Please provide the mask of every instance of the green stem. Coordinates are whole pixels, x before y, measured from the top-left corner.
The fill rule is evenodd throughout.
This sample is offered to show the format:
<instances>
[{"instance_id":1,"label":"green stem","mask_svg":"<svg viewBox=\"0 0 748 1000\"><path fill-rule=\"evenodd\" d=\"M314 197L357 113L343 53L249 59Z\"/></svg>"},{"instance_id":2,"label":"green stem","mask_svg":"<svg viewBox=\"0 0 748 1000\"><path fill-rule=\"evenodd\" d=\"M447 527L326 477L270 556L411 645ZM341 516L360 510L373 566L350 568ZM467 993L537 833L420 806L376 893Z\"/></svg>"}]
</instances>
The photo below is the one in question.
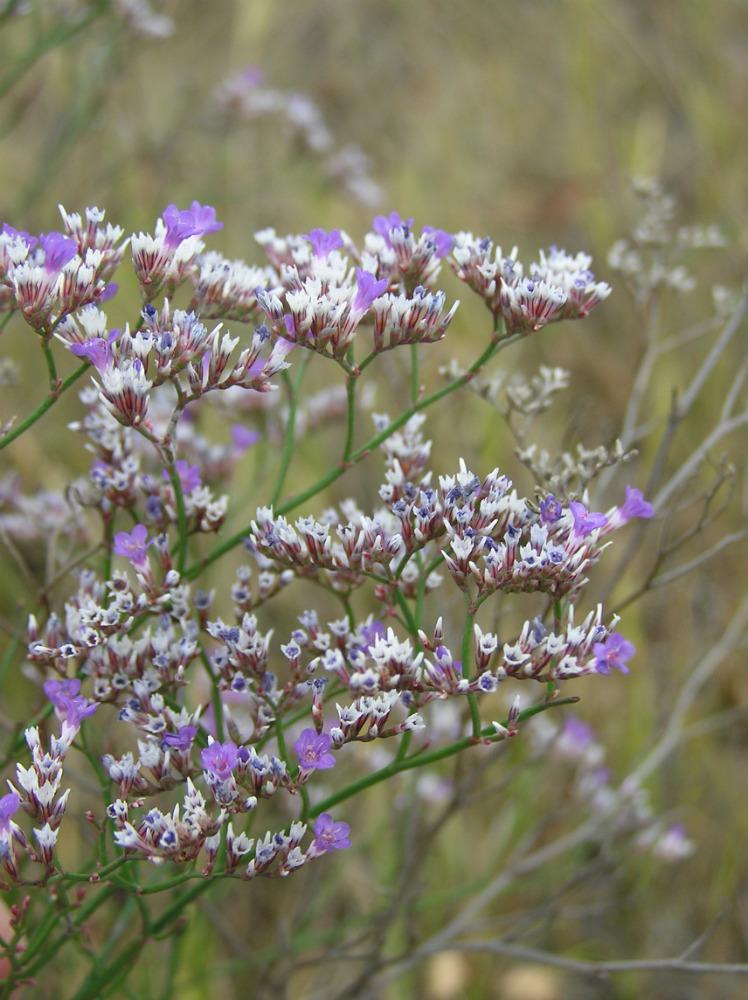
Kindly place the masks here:
<instances>
[{"instance_id":1,"label":"green stem","mask_svg":"<svg viewBox=\"0 0 748 1000\"><path fill-rule=\"evenodd\" d=\"M397 757L382 769L355 782L343 789L329 796L310 810L310 818L314 818L323 812L328 811L336 805L397 774L418 767L424 767L453 756L477 744L476 738L470 736L430 753L423 751L401 760ZM518 719L518 723L549 709L577 703L579 699L576 695L550 702L543 701L521 712ZM490 726L480 731L480 741L489 740L493 743L502 741L505 737L499 737L494 728ZM502 723L506 728L508 720L504 719Z\"/></svg>"},{"instance_id":2,"label":"green stem","mask_svg":"<svg viewBox=\"0 0 748 1000\"><path fill-rule=\"evenodd\" d=\"M174 493L176 507L178 536L177 547L177 568L181 576L186 561L188 540L187 527L187 518L184 495L181 479L177 471L175 462L168 462L167 471Z\"/></svg>"},{"instance_id":3,"label":"green stem","mask_svg":"<svg viewBox=\"0 0 748 1000\"><path fill-rule=\"evenodd\" d=\"M282 377L286 385L288 392L289 407L284 445L281 460L276 486L270 500L270 506L274 506L280 497L290 464L293 451L296 418L298 407L298 397L304 375L311 359L311 355L305 357L299 362L295 382L292 383L290 377L287 372L283 372ZM241 536L234 536L239 541ZM246 535L246 531L241 534Z\"/></svg>"},{"instance_id":4,"label":"green stem","mask_svg":"<svg viewBox=\"0 0 748 1000\"><path fill-rule=\"evenodd\" d=\"M461 654L462 660L462 676L469 676L470 672L469 663L471 656L471 643L475 612L472 606L469 593L464 594L467 607L465 625L463 630ZM481 720L477 696L474 692L470 692L466 695L471 717L473 733L473 738L477 740L481 738Z\"/></svg>"},{"instance_id":5,"label":"green stem","mask_svg":"<svg viewBox=\"0 0 748 1000\"><path fill-rule=\"evenodd\" d=\"M356 391L358 374L349 374L346 378L347 412L346 431L346 436L341 464L345 465L349 462L353 447L355 424L355 405Z\"/></svg>"},{"instance_id":6,"label":"green stem","mask_svg":"<svg viewBox=\"0 0 748 1000\"><path fill-rule=\"evenodd\" d=\"M35 423L52 407L62 394L80 378L90 367L89 362L85 362L70 375L59 383L33 412L0 439L0 450L16 439Z\"/></svg>"}]
</instances>

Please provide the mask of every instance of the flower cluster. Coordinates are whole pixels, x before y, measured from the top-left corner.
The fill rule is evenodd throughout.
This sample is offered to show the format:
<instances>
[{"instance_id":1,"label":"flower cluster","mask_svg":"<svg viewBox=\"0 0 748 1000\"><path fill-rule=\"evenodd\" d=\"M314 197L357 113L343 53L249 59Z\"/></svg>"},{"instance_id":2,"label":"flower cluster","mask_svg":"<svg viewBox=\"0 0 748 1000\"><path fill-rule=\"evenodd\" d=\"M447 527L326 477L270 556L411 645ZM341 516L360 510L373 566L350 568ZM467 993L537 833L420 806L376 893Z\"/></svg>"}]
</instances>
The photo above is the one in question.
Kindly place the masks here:
<instances>
[{"instance_id":1,"label":"flower cluster","mask_svg":"<svg viewBox=\"0 0 748 1000\"><path fill-rule=\"evenodd\" d=\"M516 701L503 722L492 722L492 698L507 679L543 681L550 708L563 681L626 670L634 648L599 606L585 614L577 610L592 568L618 531L633 517L650 518L654 509L630 486L621 505L596 512L586 493L521 495L499 468L480 476L466 462L434 470L421 399L405 416L373 415L374 438L354 452L355 392L364 372L383 353L442 341L458 308L436 287L443 261L486 300L498 324L479 365L455 378L448 391L459 389L516 333L530 333L551 320L582 318L609 291L590 274L588 257L551 250L525 272L519 261L464 233L455 235L390 214L376 218L360 249L339 229L280 237L270 228L256 235L268 263L260 268L206 249L204 240L222 229L213 208L194 201L188 210L169 204L151 232L124 236L98 209L63 216L64 233L35 237L5 226L0 241L0 308L19 313L42 337L48 360L55 339L82 362L92 381L80 394L84 414L72 425L92 455L89 473L70 488L64 512L100 559L82 570L59 610L27 621L28 670L33 671L60 726L45 752L39 727L26 729L30 765L18 764L10 794L0 800L0 847L6 877L23 882L26 859L41 864L47 877L60 870L55 848L70 792L62 789L63 761L93 713L106 735L99 777L110 789L104 816L92 815L106 858L202 866L206 874L283 876L322 855L350 846L349 827L324 808L319 774L352 766L357 744L397 741L404 765L409 744L430 741L436 704L452 700L470 719L468 745L496 742L519 733L524 719ZM350 439L338 474L370 455L381 464L378 498L371 507L353 497L289 520L282 482L260 497L235 538L206 551L204 536L220 533L228 513L228 493L217 494L261 432L237 422L224 445L211 440L207 407L220 395L261 421L265 397L301 351L313 353L342 373ZM320 586L341 605L341 617L324 625L312 607L274 638L280 618L265 606L280 594L290 597L298 580ZM482 608L501 594L543 595L547 603L513 633L500 636L481 625ZM129 245L141 299L138 324L112 327L103 306L116 289L111 280ZM194 580L226 551L248 553L229 587L200 591ZM431 594L441 589L461 598L467 617L461 628L440 611L432 615ZM289 450L304 423L290 399L283 437ZM35 847L12 818L20 809L32 817ZM262 839L248 834L259 813L275 826ZM222 327L229 321L253 326L244 342ZM335 475L306 492L307 499L319 496ZM184 292L187 309L174 307L174 296ZM376 610L357 620L358 603Z\"/></svg>"},{"instance_id":2,"label":"flower cluster","mask_svg":"<svg viewBox=\"0 0 748 1000\"><path fill-rule=\"evenodd\" d=\"M591 257L582 253L572 256L553 246L547 253L541 252L539 261L531 264L527 272L517 258L517 247L507 256L488 239L478 239L471 233L461 232L455 236L454 272L483 298L496 321L502 320L507 335L537 331L551 321L582 318L596 305L610 294L610 287L604 282L596 282L590 269Z\"/></svg>"}]
</instances>

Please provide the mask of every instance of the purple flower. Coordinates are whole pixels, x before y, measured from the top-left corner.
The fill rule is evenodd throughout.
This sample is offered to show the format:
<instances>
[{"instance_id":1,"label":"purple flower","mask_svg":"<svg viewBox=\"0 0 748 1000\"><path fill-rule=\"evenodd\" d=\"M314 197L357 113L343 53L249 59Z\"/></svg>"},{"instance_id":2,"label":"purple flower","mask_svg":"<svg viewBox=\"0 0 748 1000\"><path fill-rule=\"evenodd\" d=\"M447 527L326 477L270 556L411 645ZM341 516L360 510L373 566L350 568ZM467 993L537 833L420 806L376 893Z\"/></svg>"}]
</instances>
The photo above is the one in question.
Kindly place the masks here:
<instances>
[{"instance_id":1,"label":"purple flower","mask_svg":"<svg viewBox=\"0 0 748 1000\"><path fill-rule=\"evenodd\" d=\"M74 355L87 358L94 366L99 373L113 366L113 358L111 346L117 339L121 333L120 329L115 328L109 334L106 340L102 338L93 338L82 343L74 343L70 345L70 350Z\"/></svg>"},{"instance_id":2,"label":"purple flower","mask_svg":"<svg viewBox=\"0 0 748 1000\"><path fill-rule=\"evenodd\" d=\"M177 733L164 733L162 737L162 742L181 751L188 751L197 733L197 727L187 725L179 728Z\"/></svg>"},{"instance_id":3,"label":"purple flower","mask_svg":"<svg viewBox=\"0 0 748 1000\"><path fill-rule=\"evenodd\" d=\"M357 293L353 301L352 306L353 311L357 313L364 314L375 299L385 291L388 285L388 279L377 280L375 276L369 272L361 269L356 269L357 285Z\"/></svg>"},{"instance_id":4,"label":"purple flower","mask_svg":"<svg viewBox=\"0 0 748 1000\"><path fill-rule=\"evenodd\" d=\"M317 734L313 728L307 728L301 732L299 739L294 743L294 748L300 759L300 767L302 771L310 771L316 769L330 769L336 764L335 757L330 753L331 739L328 734Z\"/></svg>"},{"instance_id":5,"label":"purple flower","mask_svg":"<svg viewBox=\"0 0 748 1000\"><path fill-rule=\"evenodd\" d=\"M8 837L10 833L10 823L12 815L20 808L20 800L17 793L13 792L0 797L0 836Z\"/></svg>"},{"instance_id":6,"label":"purple flower","mask_svg":"<svg viewBox=\"0 0 748 1000\"><path fill-rule=\"evenodd\" d=\"M174 249L179 246L181 242L197 233L194 215L186 210L180 212L174 204L169 204L162 214L162 217L166 227L166 234L164 242L167 247Z\"/></svg>"},{"instance_id":7,"label":"purple flower","mask_svg":"<svg viewBox=\"0 0 748 1000\"><path fill-rule=\"evenodd\" d=\"M73 698L79 694L81 686L81 681L75 677L70 679L60 680L52 679L45 681L42 686L45 694L50 700L56 708L64 709L64 699L69 699Z\"/></svg>"},{"instance_id":8,"label":"purple flower","mask_svg":"<svg viewBox=\"0 0 748 1000\"><path fill-rule=\"evenodd\" d=\"M315 838L312 846L318 851L325 851L342 850L352 845L349 838L350 828L346 822L334 822L330 813L321 813L314 826Z\"/></svg>"},{"instance_id":9,"label":"purple flower","mask_svg":"<svg viewBox=\"0 0 748 1000\"><path fill-rule=\"evenodd\" d=\"M224 224L216 220L216 212L214 207L207 205L204 206L194 200L191 204L190 209L195 221L195 231L197 235L209 235L223 228Z\"/></svg>"},{"instance_id":10,"label":"purple flower","mask_svg":"<svg viewBox=\"0 0 748 1000\"><path fill-rule=\"evenodd\" d=\"M114 537L114 553L128 558L136 569L143 568L147 562L146 550L155 540L147 541L147 527L138 523L133 529L131 533L119 532Z\"/></svg>"},{"instance_id":11,"label":"purple flower","mask_svg":"<svg viewBox=\"0 0 748 1000\"><path fill-rule=\"evenodd\" d=\"M628 485L625 488L625 502L619 510L618 516L622 524L635 517L648 518L652 517L654 512L653 506L643 499L642 491Z\"/></svg>"},{"instance_id":12,"label":"purple flower","mask_svg":"<svg viewBox=\"0 0 748 1000\"><path fill-rule=\"evenodd\" d=\"M565 717L563 729L563 736L582 750L586 749L596 742L595 734L591 727L574 716L570 714Z\"/></svg>"},{"instance_id":13,"label":"purple flower","mask_svg":"<svg viewBox=\"0 0 748 1000\"><path fill-rule=\"evenodd\" d=\"M236 424L231 426L231 433L235 450L241 453L245 451L260 440L261 436L260 432L249 429L240 424Z\"/></svg>"},{"instance_id":14,"label":"purple flower","mask_svg":"<svg viewBox=\"0 0 748 1000\"><path fill-rule=\"evenodd\" d=\"M599 673L608 675L613 667L625 674L630 673L625 662L635 654L635 646L618 633L611 633L604 643L594 643L593 650L595 656L594 669Z\"/></svg>"},{"instance_id":15,"label":"purple flower","mask_svg":"<svg viewBox=\"0 0 748 1000\"><path fill-rule=\"evenodd\" d=\"M410 218L407 222L402 219L397 212L391 212L389 216L377 216L373 221L373 230L381 236L389 248L392 249L392 244L389 235L392 229L397 228L408 230L412 227L414 220Z\"/></svg>"},{"instance_id":16,"label":"purple flower","mask_svg":"<svg viewBox=\"0 0 748 1000\"><path fill-rule=\"evenodd\" d=\"M229 778L238 760L238 749L235 743L228 741L221 743L215 741L201 751L201 757L204 770L213 774L224 781Z\"/></svg>"},{"instance_id":17,"label":"purple flower","mask_svg":"<svg viewBox=\"0 0 748 1000\"><path fill-rule=\"evenodd\" d=\"M26 245L27 249L32 249L38 242L37 238L24 231L20 231L15 229L5 222L2 227L2 232L10 237L15 239L19 238L23 240Z\"/></svg>"},{"instance_id":18,"label":"purple flower","mask_svg":"<svg viewBox=\"0 0 748 1000\"><path fill-rule=\"evenodd\" d=\"M454 242L451 234L430 226L423 226L422 233L430 235L435 247L434 258L440 259L446 256L451 252Z\"/></svg>"},{"instance_id":19,"label":"purple flower","mask_svg":"<svg viewBox=\"0 0 748 1000\"><path fill-rule=\"evenodd\" d=\"M585 538L595 530L603 527L608 523L605 515L597 512L589 512L583 504L578 502L573 501L568 504L574 519L573 533L578 536Z\"/></svg>"},{"instance_id":20,"label":"purple flower","mask_svg":"<svg viewBox=\"0 0 748 1000\"><path fill-rule=\"evenodd\" d=\"M59 233L53 232L48 234L40 234L40 242L44 251L44 268L48 275L57 275L62 269L77 253L77 245L74 240L67 238Z\"/></svg>"},{"instance_id":21,"label":"purple flower","mask_svg":"<svg viewBox=\"0 0 748 1000\"><path fill-rule=\"evenodd\" d=\"M79 728L83 720L93 715L100 705L96 702L90 702L85 698L79 695L71 698L63 695L60 698L62 713L64 711L63 720L68 726L76 729Z\"/></svg>"},{"instance_id":22,"label":"purple flower","mask_svg":"<svg viewBox=\"0 0 748 1000\"><path fill-rule=\"evenodd\" d=\"M551 494L540 503L540 508L541 521L545 524L553 523L559 520L563 514L563 508L560 502Z\"/></svg>"},{"instance_id":23,"label":"purple flower","mask_svg":"<svg viewBox=\"0 0 748 1000\"><path fill-rule=\"evenodd\" d=\"M369 649L375 645L377 638L386 638L386 631L382 621L376 620L369 624L365 624L361 630L361 635L366 648Z\"/></svg>"},{"instance_id":24,"label":"purple flower","mask_svg":"<svg viewBox=\"0 0 748 1000\"><path fill-rule=\"evenodd\" d=\"M343 246L343 242L340 230L334 229L328 233L319 227L311 230L309 234L305 234L304 238L308 240L312 243L313 252L315 257L325 260L333 249Z\"/></svg>"},{"instance_id":25,"label":"purple flower","mask_svg":"<svg viewBox=\"0 0 748 1000\"><path fill-rule=\"evenodd\" d=\"M201 485L201 480L198 466L189 466L185 460L179 460L174 464L181 483L183 492L186 496ZM163 475L166 480L170 479L167 470L163 470Z\"/></svg>"},{"instance_id":26,"label":"purple flower","mask_svg":"<svg viewBox=\"0 0 748 1000\"><path fill-rule=\"evenodd\" d=\"M223 227L223 223L217 222L214 208L210 206L202 206L198 201L193 201L189 210L179 211L175 205L171 204L164 210L162 217L166 227L165 245L173 249L186 239L192 236L206 235L215 232Z\"/></svg>"},{"instance_id":27,"label":"purple flower","mask_svg":"<svg viewBox=\"0 0 748 1000\"><path fill-rule=\"evenodd\" d=\"M43 687L44 692L53 704L56 716L70 727L78 729L82 721L94 714L100 705L96 702L90 702L79 694L81 683L77 677L63 680L52 679L44 682Z\"/></svg>"}]
</instances>

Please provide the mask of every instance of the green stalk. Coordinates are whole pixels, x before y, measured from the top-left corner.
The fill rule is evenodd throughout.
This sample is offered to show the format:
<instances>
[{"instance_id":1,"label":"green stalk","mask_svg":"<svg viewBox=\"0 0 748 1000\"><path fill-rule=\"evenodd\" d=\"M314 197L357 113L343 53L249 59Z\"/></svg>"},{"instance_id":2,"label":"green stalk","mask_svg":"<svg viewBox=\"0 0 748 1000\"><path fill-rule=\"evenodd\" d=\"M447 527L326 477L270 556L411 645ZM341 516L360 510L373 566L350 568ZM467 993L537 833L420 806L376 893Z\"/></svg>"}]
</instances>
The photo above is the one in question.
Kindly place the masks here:
<instances>
[{"instance_id":1,"label":"green stalk","mask_svg":"<svg viewBox=\"0 0 748 1000\"><path fill-rule=\"evenodd\" d=\"M270 505L274 507L280 497L291 460L293 451L296 418L298 405L298 394L312 355L302 358L298 365L298 372L295 381L292 385L290 377L286 371L281 374L288 391L289 407L285 439L276 486L271 496ZM235 545L248 532L244 531L241 536L235 536Z\"/></svg>"},{"instance_id":2,"label":"green stalk","mask_svg":"<svg viewBox=\"0 0 748 1000\"><path fill-rule=\"evenodd\" d=\"M469 676L468 664L471 653L471 642L475 612L472 606L469 591L464 594L467 607L465 625L463 631L461 652L462 662L462 676ZM473 738L477 740L481 738L481 721L477 695L473 692L468 692L467 699L471 718L473 733Z\"/></svg>"},{"instance_id":3,"label":"green stalk","mask_svg":"<svg viewBox=\"0 0 748 1000\"><path fill-rule=\"evenodd\" d=\"M314 818L323 812L328 811L336 805L397 774L411 769L430 765L453 756L477 744L477 739L470 735L450 745L430 753L422 751L402 760L396 758L382 769L355 782L343 789L329 796L310 810L310 818ZM518 718L518 723L547 710L565 705L576 704L579 699L576 695L551 702L543 701L521 712ZM494 728L490 726L481 730L479 735L480 741L487 740L493 743L502 741L505 737L499 737ZM509 721L505 718L501 724L506 726Z\"/></svg>"},{"instance_id":4,"label":"green stalk","mask_svg":"<svg viewBox=\"0 0 748 1000\"><path fill-rule=\"evenodd\" d=\"M16 439L35 423L52 407L62 394L80 378L90 368L90 364L86 361L68 377L58 383L57 387L52 389L49 394L34 411L0 439L0 451Z\"/></svg>"}]
</instances>

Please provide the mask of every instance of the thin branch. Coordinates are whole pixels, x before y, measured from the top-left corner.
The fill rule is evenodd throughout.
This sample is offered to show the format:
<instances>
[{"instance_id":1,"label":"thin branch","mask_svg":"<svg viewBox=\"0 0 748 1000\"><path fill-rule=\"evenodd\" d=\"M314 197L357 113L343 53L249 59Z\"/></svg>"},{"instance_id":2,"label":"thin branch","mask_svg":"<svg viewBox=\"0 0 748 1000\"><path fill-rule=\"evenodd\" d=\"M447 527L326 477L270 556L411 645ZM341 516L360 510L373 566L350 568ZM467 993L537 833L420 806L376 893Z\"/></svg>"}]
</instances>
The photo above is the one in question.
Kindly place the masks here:
<instances>
[{"instance_id":1,"label":"thin branch","mask_svg":"<svg viewBox=\"0 0 748 1000\"><path fill-rule=\"evenodd\" d=\"M702 363L688 388L681 398L680 405L680 413L683 417L690 409L722 354L732 338L739 328L743 319L748 311L748 280L744 286L742 296L733 314L725 325L720 336Z\"/></svg>"},{"instance_id":2,"label":"thin branch","mask_svg":"<svg viewBox=\"0 0 748 1000\"><path fill-rule=\"evenodd\" d=\"M746 537L748 529L725 536L710 548L702 552L692 560L668 572L654 577L649 584L651 588L665 586L681 576L686 574L706 562L724 548Z\"/></svg>"},{"instance_id":3,"label":"thin branch","mask_svg":"<svg viewBox=\"0 0 748 1000\"><path fill-rule=\"evenodd\" d=\"M682 487L685 483L695 472L710 450L719 440L738 428L748 424L748 409L726 421L721 421L703 441L700 445L661 489L652 502L656 509L661 510L675 492Z\"/></svg>"},{"instance_id":4,"label":"thin branch","mask_svg":"<svg viewBox=\"0 0 748 1000\"><path fill-rule=\"evenodd\" d=\"M452 945L441 951L480 952L490 953L550 966L589 976L603 976L615 973L625 973L647 971L673 971L694 974L711 974L748 975L748 963L713 963L688 961L680 957L646 960L628 960L595 962L574 959L556 955L537 949L496 941L463 942ZM431 953L428 948L422 958Z\"/></svg>"}]
</instances>

